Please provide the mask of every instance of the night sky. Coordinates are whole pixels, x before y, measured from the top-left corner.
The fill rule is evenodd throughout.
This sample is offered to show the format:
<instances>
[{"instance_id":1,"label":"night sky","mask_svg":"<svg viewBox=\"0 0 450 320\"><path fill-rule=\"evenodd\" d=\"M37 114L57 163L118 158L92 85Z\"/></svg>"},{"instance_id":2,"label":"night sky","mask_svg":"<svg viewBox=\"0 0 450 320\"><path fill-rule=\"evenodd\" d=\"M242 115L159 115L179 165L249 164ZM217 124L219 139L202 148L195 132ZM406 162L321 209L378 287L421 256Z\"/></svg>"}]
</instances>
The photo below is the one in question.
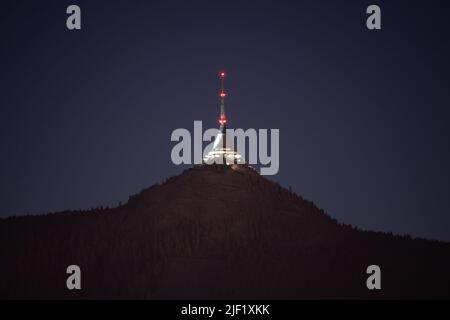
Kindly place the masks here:
<instances>
[{"instance_id":1,"label":"night sky","mask_svg":"<svg viewBox=\"0 0 450 320\"><path fill-rule=\"evenodd\" d=\"M228 94L227 109L230 128L280 128L280 170L278 175L269 177L315 203L341 222L353 224L363 229L377 230L450 241L450 170L450 81L449 10L446 1L191 1L48 1L3 0L0 5L0 191L0 217L116 205L142 189L180 172L186 167L173 165L170 159L172 131L177 128L193 129L193 120L203 120L205 128L216 127L219 110L218 89L218 71L226 69ZM377 3L382 9L382 31L369 31L366 27L366 7ZM69 31L66 27L66 7L71 4L80 5L82 13L82 31Z\"/></svg>"}]
</instances>

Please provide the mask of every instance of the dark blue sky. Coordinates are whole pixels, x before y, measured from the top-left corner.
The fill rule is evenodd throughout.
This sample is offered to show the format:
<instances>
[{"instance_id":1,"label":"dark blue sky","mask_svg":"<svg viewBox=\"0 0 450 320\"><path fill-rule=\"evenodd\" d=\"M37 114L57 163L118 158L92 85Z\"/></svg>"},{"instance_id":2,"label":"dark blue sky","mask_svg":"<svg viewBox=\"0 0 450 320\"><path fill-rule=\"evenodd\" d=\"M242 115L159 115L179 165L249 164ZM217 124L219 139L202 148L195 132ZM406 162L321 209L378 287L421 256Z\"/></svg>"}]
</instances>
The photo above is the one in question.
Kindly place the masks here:
<instances>
[{"instance_id":1,"label":"dark blue sky","mask_svg":"<svg viewBox=\"0 0 450 320\"><path fill-rule=\"evenodd\" d=\"M224 68L228 73L228 114L231 128L280 128L280 173L272 178L311 200L340 221L366 229L379 230L450 241L450 218L448 201L450 188L449 30L448 6L445 1L177 1L5 1L0 3L0 86L0 216L47 212L117 204L138 191L183 170L170 162L170 133L177 128L192 128L194 120L203 120L206 127L215 127L219 109L217 72ZM382 8L382 31L370 32L365 26L367 5L376 3ZM66 6L77 3L82 9L82 31L66 30Z\"/></svg>"}]
</instances>

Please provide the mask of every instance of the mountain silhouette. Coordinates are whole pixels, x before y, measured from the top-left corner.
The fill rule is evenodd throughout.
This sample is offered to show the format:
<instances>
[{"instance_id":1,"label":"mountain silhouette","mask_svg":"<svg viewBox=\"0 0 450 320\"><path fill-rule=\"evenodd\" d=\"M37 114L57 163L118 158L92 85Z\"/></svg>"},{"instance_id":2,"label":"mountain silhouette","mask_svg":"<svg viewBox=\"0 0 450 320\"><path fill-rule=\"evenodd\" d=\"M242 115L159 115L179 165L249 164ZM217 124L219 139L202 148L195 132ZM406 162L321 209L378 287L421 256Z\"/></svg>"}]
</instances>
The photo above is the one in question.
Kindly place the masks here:
<instances>
[{"instance_id":1,"label":"mountain silhouette","mask_svg":"<svg viewBox=\"0 0 450 320\"><path fill-rule=\"evenodd\" d=\"M351 226L340 224L310 202L260 175L250 167L243 165L204 165L196 166L130 197L126 204L113 208L99 208L86 211L69 211L38 216L13 217L0 220L0 298L114 299L311 299L450 298L450 244L376 232L361 231ZM378 265L381 269L381 290L369 290L365 284L369 275L365 271L369 265ZM81 290L68 290L66 268L70 265L78 265L81 269Z\"/></svg>"}]
</instances>

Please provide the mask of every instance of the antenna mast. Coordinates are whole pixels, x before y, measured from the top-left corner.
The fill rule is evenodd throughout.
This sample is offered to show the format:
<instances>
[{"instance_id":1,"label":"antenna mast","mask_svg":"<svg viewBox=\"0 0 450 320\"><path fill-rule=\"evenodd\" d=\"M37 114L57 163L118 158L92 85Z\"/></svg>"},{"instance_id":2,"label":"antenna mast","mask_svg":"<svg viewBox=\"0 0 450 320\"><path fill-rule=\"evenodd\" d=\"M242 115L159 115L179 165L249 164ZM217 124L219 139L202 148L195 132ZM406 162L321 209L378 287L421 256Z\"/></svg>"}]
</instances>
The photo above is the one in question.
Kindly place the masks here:
<instances>
[{"instance_id":1,"label":"antenna mast","mask_svg":"<svg viewBox=\"0 0 450 320\"><path fill-rule=\"evenodd\" d=\"M227 145L226 140L226 125L227 121L225 111L225 99L226 95L224 87L224 84L225 72L222 71L220 74L221 88L220 96L221 100L221 106L219 123L220 125L220 131L222 134L222 139L223 159L223 163L226 164L226 149Z\"/></svg>"}]
</instances>

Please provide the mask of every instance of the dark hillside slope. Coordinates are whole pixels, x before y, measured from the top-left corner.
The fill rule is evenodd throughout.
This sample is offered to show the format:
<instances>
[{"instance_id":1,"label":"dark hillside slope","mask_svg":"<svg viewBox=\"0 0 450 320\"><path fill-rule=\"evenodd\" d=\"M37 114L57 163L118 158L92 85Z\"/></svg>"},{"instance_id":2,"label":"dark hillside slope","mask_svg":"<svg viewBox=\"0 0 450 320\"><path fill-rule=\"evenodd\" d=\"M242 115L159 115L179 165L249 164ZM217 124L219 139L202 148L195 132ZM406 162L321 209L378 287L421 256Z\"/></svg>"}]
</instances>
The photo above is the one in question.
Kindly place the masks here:
<instances>
[{"instance_id":1,"label":"dark hillside slope","mask_svg":"<svg viewBox=\"0 0 450 320\"><path fill-rule=\"evenodd\" d=\"M311 203L259 175L247 166L198 166L132 196L126 204L117 208L85 211L71 211L47 215L0 219L0 298L90 298L197 299L250 298L289 299L312 298L450 298L450 244L399 237L381 233L358 231L351 227L339 224ZM70 291L66 289L66 267L72 264L80 265L82 272L82 291ZM380 265L382 272L382 291L369 291L366 287L366 267L372 264Z\"/></svg>"}]
</instances>

